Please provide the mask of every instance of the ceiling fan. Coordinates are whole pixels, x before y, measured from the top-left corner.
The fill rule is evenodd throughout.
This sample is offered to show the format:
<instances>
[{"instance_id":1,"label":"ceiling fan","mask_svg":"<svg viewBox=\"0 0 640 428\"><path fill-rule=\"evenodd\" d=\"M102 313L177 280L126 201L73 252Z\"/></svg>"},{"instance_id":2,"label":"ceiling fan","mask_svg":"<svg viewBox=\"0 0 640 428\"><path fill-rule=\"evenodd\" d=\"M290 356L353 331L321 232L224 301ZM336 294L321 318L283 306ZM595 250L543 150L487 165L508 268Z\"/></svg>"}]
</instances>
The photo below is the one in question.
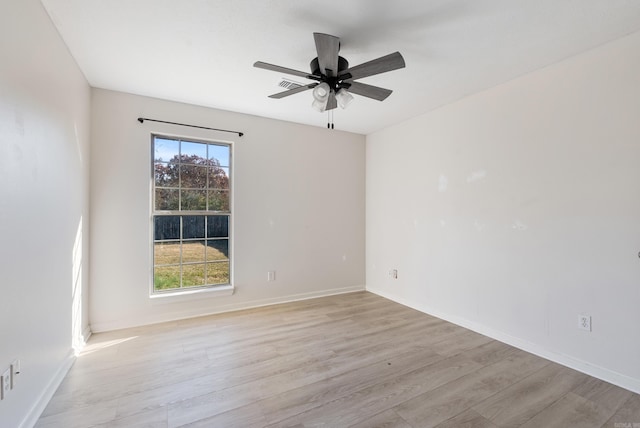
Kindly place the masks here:
<instances>
[{"instance_id":1,"label":"ceiling fan","mask_svg":"<svg viewBox=\"0 0 640 428\"><path fill-rule=\"evenodd\" d=\"M258 61L254 63L254 67L275 71L309 79L315 82L271 95L268 97L277 99L313 89L314 100L312 106L320 112L332 110L339 106L344 109L353 99L352 93L380 101L384 100L391 94L392 90L356 82L356 80L405 67L404 59L398 51L353 67L349 67L348 61L339 55L340 41L338 37L322 33L313 33L317 52L317 57L312 60L310 64L311 72L309 73Z\"/></svg>"}]
</instances>

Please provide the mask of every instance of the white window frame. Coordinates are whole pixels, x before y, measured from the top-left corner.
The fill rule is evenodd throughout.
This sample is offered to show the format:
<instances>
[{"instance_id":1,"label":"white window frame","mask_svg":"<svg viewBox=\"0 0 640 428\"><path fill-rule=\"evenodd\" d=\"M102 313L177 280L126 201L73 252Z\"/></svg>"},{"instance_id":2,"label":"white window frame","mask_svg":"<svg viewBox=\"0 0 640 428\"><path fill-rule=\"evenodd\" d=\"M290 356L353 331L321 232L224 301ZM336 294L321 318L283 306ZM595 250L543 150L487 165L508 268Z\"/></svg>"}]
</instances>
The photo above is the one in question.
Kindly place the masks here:
<instances>
[{"instance_id":1,"label":"white window frame","mask_svg":"<svg viewBox=\"0 0 640 428\"><path fill-rule=\"evenodd\" d=\"M233 293L233 277L234 273L233 262L233 162L233 141L211 140L159 133L152 133L150 141L151 150L150 211L150 243L151 263L149 287L150 297L165 297L214 292L220 294L227 295ZM183 142L192 143L227 147L229 156L228 165L220 167L227 168L229 184L228 195L229 209L221 211L204 209L194 210L182 210L180 203L183 189L180 177L177 188L179 203L178 210L156 210L155 147L156 138L178 141L181 147ZM184 243L183 216L202 216L207 222L207 216L227 216L227 256L229 272L229 281L226 283L182 286L182 271L184 266L197 263L180 261L176 266L180 266L180 287L163 290L157 290L155 286L155 270L156 266L155 251L155 244L159 241ZM161 216L180 216L180 240L156 240L155 227L155 218ZM212 238L206 236L207 230L205 225L205 237L197 240L224 240L224 237ZM217 262L209 261L205 259L201 262L206 266ZM207 183L206 191L211 190ZM182 258L182 245L180 252ZM207 206L209 201L207 197Z\"/></svg>"}]
</instances>

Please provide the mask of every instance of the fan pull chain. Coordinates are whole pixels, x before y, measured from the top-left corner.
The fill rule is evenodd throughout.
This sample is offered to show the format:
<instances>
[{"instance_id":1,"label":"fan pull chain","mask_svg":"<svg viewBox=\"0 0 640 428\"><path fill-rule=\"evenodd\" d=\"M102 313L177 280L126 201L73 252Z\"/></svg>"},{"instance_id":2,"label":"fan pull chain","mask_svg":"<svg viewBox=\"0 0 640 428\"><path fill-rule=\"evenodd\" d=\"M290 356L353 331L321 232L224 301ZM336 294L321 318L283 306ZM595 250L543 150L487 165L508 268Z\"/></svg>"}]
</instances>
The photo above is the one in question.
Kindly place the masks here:
<instances>
[{"instance_id":1,"label":"fan pull chain","mask_svg":"<svg viewBox=\"0 0 640 428\"><path fill-rule=\"evenodd\" d=\"M333 116L334 111L333 109L331 110L327 110L328 119L327 128L328 129L334 129Z\"/></svg>"}]
</instances>

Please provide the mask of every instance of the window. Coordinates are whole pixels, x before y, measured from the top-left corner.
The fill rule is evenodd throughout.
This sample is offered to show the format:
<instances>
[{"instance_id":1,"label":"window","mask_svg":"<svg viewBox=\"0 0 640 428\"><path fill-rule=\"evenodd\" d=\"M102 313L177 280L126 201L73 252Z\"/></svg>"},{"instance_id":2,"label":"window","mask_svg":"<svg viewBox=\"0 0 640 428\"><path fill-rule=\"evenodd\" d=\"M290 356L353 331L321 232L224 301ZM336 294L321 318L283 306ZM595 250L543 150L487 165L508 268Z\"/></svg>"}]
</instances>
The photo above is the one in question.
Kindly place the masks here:
<instances>
[{"instance_id":1,"label":"window","mask_svg":"<svg viewBox=\"0 0 640 428\"><path fill-rule=\"evenodd\" d=\"M152 135L153 168L153 202L152 217L153 239L153 293L172 292L231 284L230 238L231 205L230 201L231 177L231 148L230 144L204 142Z\"/></svg>"}]
</instances>

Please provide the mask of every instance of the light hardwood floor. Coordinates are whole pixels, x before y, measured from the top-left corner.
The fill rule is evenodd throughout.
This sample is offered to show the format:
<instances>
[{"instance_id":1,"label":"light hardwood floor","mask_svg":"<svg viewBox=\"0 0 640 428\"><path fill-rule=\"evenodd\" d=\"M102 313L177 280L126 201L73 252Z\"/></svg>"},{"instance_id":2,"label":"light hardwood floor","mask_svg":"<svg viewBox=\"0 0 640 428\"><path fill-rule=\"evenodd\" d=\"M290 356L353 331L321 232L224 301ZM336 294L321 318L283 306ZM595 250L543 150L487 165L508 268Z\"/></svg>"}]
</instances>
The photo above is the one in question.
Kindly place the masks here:
<instances>
[{"instance_id":1,"label":"light hardwood floor","mask_svg":"<svg viewBox=\"0 0 640 428\"><path fill-rule=\"evenodd\" d=\"M250 427L545 427L600 427L627 428L640 423L640 396L475 333L366 292L360 292L94 335L38 421L37 427Z\"/></svg>"}]
</instances>

